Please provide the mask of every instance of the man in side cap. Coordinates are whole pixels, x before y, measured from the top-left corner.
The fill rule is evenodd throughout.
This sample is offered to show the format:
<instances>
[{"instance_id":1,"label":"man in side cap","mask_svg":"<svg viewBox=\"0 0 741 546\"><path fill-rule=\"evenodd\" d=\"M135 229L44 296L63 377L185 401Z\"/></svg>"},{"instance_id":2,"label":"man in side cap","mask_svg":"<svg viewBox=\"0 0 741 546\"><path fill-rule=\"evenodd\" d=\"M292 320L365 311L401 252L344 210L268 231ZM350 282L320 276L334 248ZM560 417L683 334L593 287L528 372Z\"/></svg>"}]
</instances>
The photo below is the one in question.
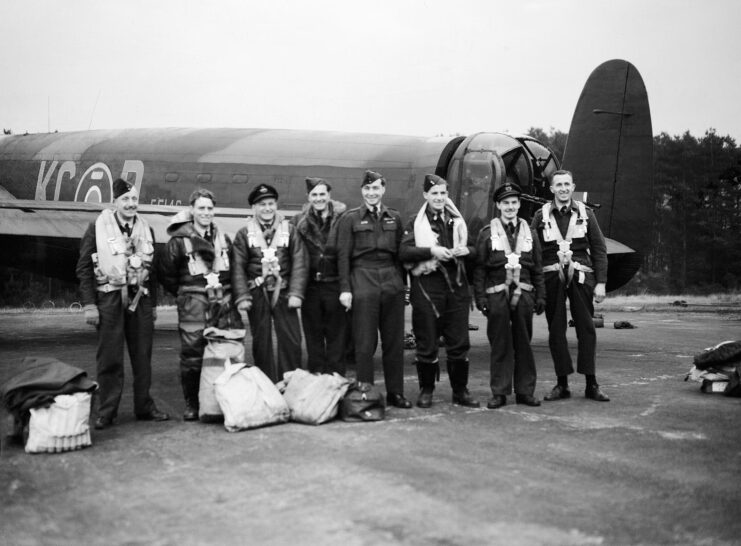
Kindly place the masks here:
<instances>
[{"instance_id":1,"label":"man in side cap","mask_svg":"<svg viewBox=\"0 0 741 546\"><path fill-rule=\"evenodd\" d=\"M233 247L232 286L235 301L239 310L247 313L252 337L252 349L255 363L274 383L282 380L285 372L301 367L301 332L298 310L302 305L307 279L307 270L304 246L293 225L278 212L278 191L268 184L260 184L248 195L248 202L253 208L253 216L247 219L246 225L237 232ZM274 325L277 342L277 359L273 354L272 330Z\"/></svg>"},{"instance_id":2,"label":"man in side cap","mask_svg":"<svg viewBox=\"0 0 741 546\"><path fill-rule=\"evenodd\" d=\"M408 409L412 406L403 393L404 284L399 256L399 247L403 229L399 212L382 205L386 182L381 174L367 170L362 177L361 186L363 205L347 211L340 221L338 232L338 262L340 278L340 301L345 308L352 311L352 324L358 382L374 383L373 359L380 329L382 347L382 359L388 403L396 407Z\"/></svg>"},{"instance_id":3,"label":"man in side cap","mask_svg":"<svg viewBox=\"0 0 741 546\"><path fill-rule=\"evenodd\" d=\"M448 374L453 393L452 403L476 408L480 404L470 394L467 388L469 371L468 352L470 345L468 330L470 295L464 262L465 257L474 253L475 247L468 245L468 230L462 216L448 196L447 180L433 174L427 174L423 184L423 196L426 201L415 218L410 220L404 232L400 249L400 259L411 272L410 300L412 307L412 325L416 342L416 360L420 389L417 407L431 408L436 378L439 378L438 341L442 335L446 350Z\"/></svg>"},{"instance_id":4,"label":"man in side cap","mask_svg":"<svg viewBox=\"0 0 741 546\"><path fill-rule=\"evenodd\" d=\"M114 207L103 211L88 227L81 240L80 255L76 269L86 322L98 329L97 370L96 379L99 384L99 406L94 428L104 429L112 425L117 416L124 383L124 339L127 343L133 373L134 413L138 420L163 421L169 419L169 415L158 410L150 394L151 376L151 360L156 298L156 283L151 274L154 251L154 234L146 220L137 214L139 193L133 185L120 178L113 183L112 192Z\"/></svg>"},{"instance_id":5,"label":"man in side cap","mask_svg":"<svg viewBox=\"0 0 741 546\"><path fill-rule=\"evenodd\" d=\"M479 232L476 247L477 263L474 273L474 290L477 308L487 317L487 335L491 346L490 361L490 382L492 397L487 404L488 409L496 409L506 404L506 396L512 393L513 379L516 403L531 406L539 406L540 402L534 395L536 379L536 368L531 345L533 311L541 315L545 306L545 293L538 240L533 235L527 222L517 216L520 206L521 189L516 183L507 182L495 190L494 199L499 215Z\"/></svg>"},{"instance_id":6,"label":"man in side cap","mask_svg":"<svg viewBox=\"0 0 741 546\"><path fill-rule=\"evenodd\" d=\"M331 199L331 186L325 179L309 177L305 179L308 199L308 203L304 206L301 214L295 217L296 229L302 240L309 260L308 281L302 308L302 323L305 337L308 357L308 370L313 373L337 373L344 375L346 371L345 357L348 322L345 310L339 300L340 291L337 261L337 227L339 218L346 209L345 204Z\"/></svg>"},{"instance_id":7,"label":"man in side cap","mask_svg":"<svg viewBox=\"0 0 741 546\"><path fill-rule=\"evenodd\" d=\"M533 216L531 227L540 239L546 291L546 317L549 329L549 345L557 377L557 384L543 400L554 401L571 397L567 378L574 370L566 336L567 326L566 298L573 318L578 342L577 372L584 375L586 383L585 398L605 403L610 400L597 383L595 370L596 350L596 332L593 319L594 310L593 300L599 303L604 300L607 275L607 262L606 243L594 213L583 203L572 198L575 186L571 172L559 169L551 175L550 189L554 196L554 200L543 205Z\"/></svg>"}]
</instances>

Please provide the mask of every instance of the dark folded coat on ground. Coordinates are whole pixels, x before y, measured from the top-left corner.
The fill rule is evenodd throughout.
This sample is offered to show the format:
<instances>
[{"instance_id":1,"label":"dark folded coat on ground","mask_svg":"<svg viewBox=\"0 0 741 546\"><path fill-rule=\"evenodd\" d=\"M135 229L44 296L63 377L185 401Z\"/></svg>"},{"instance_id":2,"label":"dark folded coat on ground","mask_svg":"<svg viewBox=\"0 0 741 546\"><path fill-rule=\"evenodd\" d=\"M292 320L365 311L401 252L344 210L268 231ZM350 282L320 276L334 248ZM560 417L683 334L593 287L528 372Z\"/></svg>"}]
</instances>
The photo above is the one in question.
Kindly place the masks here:
<instances>
[{"instance_id":1,"label":"dark folded coat on ground","mask_svg":"<svg viewBox=\"0 0 741 546\"><path fill-rule=\"evenodd\" d=\"M71 394L77 392L92 392L97 388L97 384L87 377L87 373L83 370L60 361L52 357L25 357L22 363L22 371L17 374L0 387L0 398L8 411L18 417L25 412L32 408L47 407L54 402L54 397L61 394Z\"/></svg>"}]
</instances>

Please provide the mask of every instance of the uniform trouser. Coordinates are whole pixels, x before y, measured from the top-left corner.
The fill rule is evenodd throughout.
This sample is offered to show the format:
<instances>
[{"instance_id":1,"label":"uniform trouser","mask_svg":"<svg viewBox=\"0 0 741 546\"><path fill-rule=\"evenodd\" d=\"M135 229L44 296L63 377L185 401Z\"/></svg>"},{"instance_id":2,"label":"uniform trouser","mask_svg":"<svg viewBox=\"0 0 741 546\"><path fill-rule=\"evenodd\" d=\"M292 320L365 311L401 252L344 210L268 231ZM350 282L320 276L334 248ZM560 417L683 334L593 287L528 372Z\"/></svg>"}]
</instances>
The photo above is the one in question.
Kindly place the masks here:
<instances>
[{"instance_id":1,"label":"uniform trouser","mask_svg":"<svg viewBox=\"0 0 741 546\"><path fill-rule=\"evenodd\" d=\"M112 419L116 418L124 384L124 341L127 346L132 368L134 397L134 411L137 415L149 413L154 407L154 403L150 395L152 346L154 325L152 311L152 303L149 297L141 298L134 313L130 313L123 307L120 290L106 293L99 292L97 305L100 317L100 323L98 328L97 367L97 381L99 385L99 417Z\"/></svg>"},{"instance_id":2,"label":"uniform trouser","mask_svg":"<svg viewBox=\"0 0 741 546\"><path fill-rule=\"evenodd\" d=\"M532 318L534 305L532 295L528 292L523 291L515 308L511 309L508 290L488 295L487 334L491 348L490 359L490 384L493 395L511 395L514 380L514 393L521 395L533 395L536 381L536 367L531 346L532 328Z\"/></svg>"},{"instance_id":3,"label":"uniform trouser","mask_svg":"<svg viewBox=\"0 0 741 546\"><path fill-rule=\"evenodd\" d=\"M348 316L345 309L339 301L340 290L338 281L330 282L310 282L307 287L301 310L302 321L308 356L308 370L313 373L337 373L344 375L346 371L345 358L348 323Z\"/></svg>"},{"instance_id":4,"label":"uniform trouser","mask_svg":"<svg viewBox=\"0 0 741 546\"><path fill-rule=\"evenodd\" d=\"M549 346L557 376L565 376L574 372L572 361L569 351L566 333L568 328L566 308L566 299L568 296L572 318L574 322L578 343L577 366L578 373L588 375L595 375L596 341L596 333L593 321L593 274L586 272L586 283L578 283L578 271L567 288L561 283L557 272L547 272L545 280L546 294L546 317L549 329Z\"/></svg>"},{"instance_id":5,"label":"uniform trouser","mask_svg":"<svg viewBox=\"0 0 741 546\"><path fill-rule=\"evenodd\" d=\"M404 286L399 269L393 265L377 268L357 267L352 270L351 274L353 318L352 323L355 350L356 374L358 381L373 383L374 378L373 359L380 329L383 368L386 389L388 393L403 394L403 348L404 326Z\"/></svg>"},{"instance_id":6,"label":"uniform trouser","mask_svg":"<svg viewBox=\"0 0 741 546\"><path fill-rule=\"evenodd\" d=\"M288 302L287 291L282 291L276 305L272 307L272 293L258 286L251 291L252 299L252 305L248 313L249 322L252 339L252 352L255 363L274 383L282 380L285 372L294 370L301 367L301 328L297 310L288 308ZM277 360L273 354L272 326L275 330L277 341Z\"/></svg>"},{"instance_id":7,"label":"uniform trouser","mask_svg":"<svg viewBox=\"0 0 741 546\"><path fill-rule=\"evenodd\" d=\"M428 275L413 276L411 282L410 300L412 307L412 325L416 343L416 359L419 364L433 364L438 362L438 341L441 335L445 343L448 361L458 361L465 360L470 346L468 326L470 297L468 285L458 286L452 291L442 273L434 272ZM439 317L434 313L438 311ZM429 298L425 297L425 292Z\"/></svg>"},{"instance_id":8,"label":"uniform trouser","mask_svg":"<svg viewBox=\"0 0 741 546\"><path fill-rule=\"evenodd\" d=\"M206 296L198 293L187 293L177 296L177 304L181 345L180 360L179 364L181 384L186 402L197 407L199 386L203 357L207 341L203 335L204 325L206 321L206 315L209 303Z\"/></svg>"}]
</instances>

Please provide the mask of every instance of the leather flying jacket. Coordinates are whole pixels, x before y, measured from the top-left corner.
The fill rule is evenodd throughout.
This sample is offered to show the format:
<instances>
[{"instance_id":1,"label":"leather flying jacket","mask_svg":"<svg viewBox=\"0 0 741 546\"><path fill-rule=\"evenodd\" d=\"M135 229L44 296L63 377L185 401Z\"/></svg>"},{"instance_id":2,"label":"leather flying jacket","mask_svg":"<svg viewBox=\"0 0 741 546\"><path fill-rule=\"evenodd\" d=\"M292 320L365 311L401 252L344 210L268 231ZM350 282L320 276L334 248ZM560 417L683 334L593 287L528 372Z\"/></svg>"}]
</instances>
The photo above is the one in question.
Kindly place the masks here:
<instances>
[{"instance_id":1,"label":"leather flying jacket","mask_svg":"<svg viewBox=\"0 0 741 546\"><path fill-rule=\"evenodd\" d=\"M314 213L310 204L305 205L301 214L295 217L296 229L302 238L309 261L309 268L308 275L309 282L326 282L337 281L339 277L337 257L337 228L340 217L346 210L346 204L336 201L329 201L328 206L328 217L323 223L318 215Z\"/></svg>"}]
</instances>

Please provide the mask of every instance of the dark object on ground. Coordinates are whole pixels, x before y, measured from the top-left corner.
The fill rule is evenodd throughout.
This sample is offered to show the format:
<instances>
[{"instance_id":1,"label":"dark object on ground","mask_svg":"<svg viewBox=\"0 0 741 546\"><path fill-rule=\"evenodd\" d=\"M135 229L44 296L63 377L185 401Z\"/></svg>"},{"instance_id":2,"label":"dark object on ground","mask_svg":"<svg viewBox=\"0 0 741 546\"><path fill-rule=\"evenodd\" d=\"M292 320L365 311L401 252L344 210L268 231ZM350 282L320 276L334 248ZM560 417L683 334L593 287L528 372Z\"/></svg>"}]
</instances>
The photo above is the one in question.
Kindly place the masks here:
<instances>
[{"instance_id":1,"label":"dark object on ground","mask_svg":"<svg viewBox=\"0 0 741 546\"><path fill-rule=\"evenodd\" d=\"M383 420L385 416L385 406L384 399L380 391L376 386L369 383L359 382L354 382L350 387L340 403L339 410L339 416L344 421L376 421Z\"/></svg>"},{"instance_id":2,"label":"dark object on ground","mask_svg":"<svg viewBox=\"0 0 741 546\"><path fill-rule=\"evenodd\" d=\"M468 328L469 331L475 331L479 330L479 326L478 326L474 324L469 323Z\"/></svg>"},{"instance_id":3,"label":"dark object on ground","mask_svg":"<svg viewBox=\"0 0 741 546\"><path fill-rule=\"evenodd\" d=\"M672 304L672 306L685 307L689 306L686 300L675 300Z\"/></svg>"},{"instance_id":4,"label":"dark object on ground","mask_svg":"<svg viewBox=\"0 0 741 546\"><path fill-rule=\"evenodd\" d=\"M633 329L636 327L627 321L616 321L614 324L614 329Z\"/></svg>"},{"instance_id":5,"label":"dark object on ground","mask_svg":"<svg viewBox=\"0 0 741 546\"><path fill-rule=\"evenodd\" d=\"M705 349L694 357L694 364L698 369L703 370L712 366L732 363L741 362L741 341L724 341L714 346Z\"/></svg>"},{"instance_id":6,"label":"dark object on ground","mask_svg":"<svg viewBox=\"0 0 741 546\"><path fill-rule=\"evenodd\" d=\"M17 417L32 408L47 407L54 402L54 397L60 394L71 394L77 392L93 392L97 387L97 383L89 379L85 371L60 361L52 357L25 357L22 363L23 370L8 381L0 388L0 396L7 410Z\"/></svg>"}]
</instances>

